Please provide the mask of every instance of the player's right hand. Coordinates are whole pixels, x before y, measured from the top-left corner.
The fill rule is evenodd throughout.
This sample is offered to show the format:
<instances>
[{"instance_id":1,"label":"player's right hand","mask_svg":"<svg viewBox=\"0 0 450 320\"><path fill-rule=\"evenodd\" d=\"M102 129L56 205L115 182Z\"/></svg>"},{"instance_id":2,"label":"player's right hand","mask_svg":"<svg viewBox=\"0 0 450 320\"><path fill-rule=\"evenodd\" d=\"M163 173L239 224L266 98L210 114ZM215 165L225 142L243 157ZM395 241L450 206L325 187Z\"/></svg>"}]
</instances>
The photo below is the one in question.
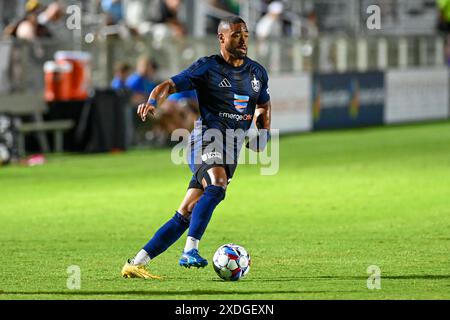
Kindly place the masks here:
<instances>
[{"instance_id":1,"label":"player's right hand","mask_svg":"<svg viewBox=\"0 0 450 320\"><path fill-rule=\"evenodd\" d=\"M147 102L148 103L143 103L138 106L137 113L143 122L147 119L147 115L150 114L151 114L153 117L156 109L153 105L152 105Z\"/></svg>"}]
</instances>

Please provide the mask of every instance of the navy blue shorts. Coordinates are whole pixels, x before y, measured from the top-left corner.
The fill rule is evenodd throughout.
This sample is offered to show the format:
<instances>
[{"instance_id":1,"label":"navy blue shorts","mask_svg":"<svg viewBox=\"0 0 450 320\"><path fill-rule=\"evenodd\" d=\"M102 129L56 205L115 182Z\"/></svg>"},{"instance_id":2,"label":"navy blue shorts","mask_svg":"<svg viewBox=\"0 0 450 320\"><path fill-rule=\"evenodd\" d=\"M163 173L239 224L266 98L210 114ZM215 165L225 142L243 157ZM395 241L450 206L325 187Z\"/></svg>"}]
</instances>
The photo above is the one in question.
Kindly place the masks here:
<instances>
[{"instance_id":1,"label":"navy blue shorts","mask_svg":"<svg viewBox=\"0 0 450 320\"><path fill-rule=\"evenodd\" d=\"M205 144L196 144L192 141L190 149L190 152L188 161L189 167L193 175L188 188L203 189L202 181L206 173L210 168L217 167L224 167L227 175L228 183L229 183L237 167L237 163L228 163L223 159L226 159L226 152L221 148L215 148L213 152L207 152L209 151L204 149L209 145Z\"/></svg>"}]
</instances>

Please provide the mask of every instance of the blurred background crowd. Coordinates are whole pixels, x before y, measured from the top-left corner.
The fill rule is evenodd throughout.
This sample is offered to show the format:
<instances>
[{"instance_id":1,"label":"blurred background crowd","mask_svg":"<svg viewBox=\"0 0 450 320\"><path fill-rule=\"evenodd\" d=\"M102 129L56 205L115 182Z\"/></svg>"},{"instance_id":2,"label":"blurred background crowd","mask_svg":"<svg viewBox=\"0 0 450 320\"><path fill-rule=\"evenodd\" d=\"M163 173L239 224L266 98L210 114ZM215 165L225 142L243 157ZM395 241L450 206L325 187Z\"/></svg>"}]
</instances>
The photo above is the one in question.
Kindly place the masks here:
<instances>
[{"instance_id":1,"label":"blurred background crowd","mask_svg":"<svg viewBox=\"0 0 450 320\"><path fill-rule=\"evenodd\" d=\"M141 125L133 114L136 106L147 99L149 93L159 82L183 69L200 56L213 54L217 51L216 32L218 23L223 16L239 15L247 21L252 38L249 55L264 65L271 74L293 74L305 72L342 72L380 70L395 67L441 66L450 63L450 42L447 38L450 31L450 0L285 0L281 1L259 0L57 0L0 0L0 27L2 34L0 45L0 104L12 103L1 99L7 96L33 94L47 104L46 114L53 113L53 120L66 107L65 117L73 117L76 123L68 144L80 144L92 118L101 121L101 115L96 118L94 109L112 101L123 101L124 140L119 149L148 144L166 145L173 130L177 128L191 129L199 113L195 92L172 95L159 109L155 119L151 124ZM380 9L381 28L368 28L367 20L373 12L367 10L371 4ZM72 92L74 85L66 91L61 83L67 73L75 73L81 93ZM97 97L112 96L110 100Z\"/></svg>"}]
</instances>

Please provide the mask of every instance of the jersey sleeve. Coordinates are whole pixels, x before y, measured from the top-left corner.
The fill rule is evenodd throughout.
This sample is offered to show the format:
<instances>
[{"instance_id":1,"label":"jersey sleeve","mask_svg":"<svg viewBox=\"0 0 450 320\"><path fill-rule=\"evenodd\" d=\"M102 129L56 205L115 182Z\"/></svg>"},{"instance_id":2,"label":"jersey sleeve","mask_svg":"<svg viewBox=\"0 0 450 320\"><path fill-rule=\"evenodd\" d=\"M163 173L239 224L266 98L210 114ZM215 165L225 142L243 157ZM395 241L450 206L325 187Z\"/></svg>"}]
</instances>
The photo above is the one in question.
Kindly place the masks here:
<instances>
[{"instance_id":1,"label":"jersey sleeve","mask_svg":"<svg viewBox=\"0 0 450 320\"><path fill-rule=\"evenodd\" d=\"M264 70L263 69L262 80L261 92L260 94L257 101L257 105L262 105L266 103L270 100L270 94L268 84L268 76L266 71Z\"/></svg>"},{"instance_id":2,"label":"jersey sleeve","mask_svg":"<svg viewBox=\"0 0 450 320\"><path fill-rule=\"evenodd\" d=\"M173 76L171 79L175 84L178 92L183 91L187 91L196 89L203 83L205 83L207 76L208 64L208 60L205 58L201 58L198 60L189 67L177 75Z\"/></svg>"}]
</instances>

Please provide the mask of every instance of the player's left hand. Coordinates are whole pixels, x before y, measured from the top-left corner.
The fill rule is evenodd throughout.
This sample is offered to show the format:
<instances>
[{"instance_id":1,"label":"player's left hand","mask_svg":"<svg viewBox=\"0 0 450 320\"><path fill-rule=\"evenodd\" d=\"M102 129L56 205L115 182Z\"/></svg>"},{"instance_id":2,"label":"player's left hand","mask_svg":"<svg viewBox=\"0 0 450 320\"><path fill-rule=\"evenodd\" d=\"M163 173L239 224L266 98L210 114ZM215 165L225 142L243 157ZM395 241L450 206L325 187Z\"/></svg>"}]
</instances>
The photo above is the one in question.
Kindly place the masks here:
<instances>
[{"instance_id":1,"label":"player's left hand","mask_svg":"<svg viewBox=\"0 0 450 320\"><path fill-rule=\"evenodd\" d=\"M153 117L154 116L156 108L152 105L149 103L143 103L138 106L137 113L140 117L143 122L146 121L148 113L149 115L150 113Z\"/></svg>"},{"instance_id":2,"label":"player's left hand","mask_svg":"<svg viewBox=\"0 0 450 320\"><path fill-rule=\"evenodd\" d=\"M260 152L264 150L267 144L270 139L270 131L265 129L261 129L263 130L258 131L258 135L249 140L246 144L246 148L247 148L255 152Z\"/></svg>"}]
</instances>

